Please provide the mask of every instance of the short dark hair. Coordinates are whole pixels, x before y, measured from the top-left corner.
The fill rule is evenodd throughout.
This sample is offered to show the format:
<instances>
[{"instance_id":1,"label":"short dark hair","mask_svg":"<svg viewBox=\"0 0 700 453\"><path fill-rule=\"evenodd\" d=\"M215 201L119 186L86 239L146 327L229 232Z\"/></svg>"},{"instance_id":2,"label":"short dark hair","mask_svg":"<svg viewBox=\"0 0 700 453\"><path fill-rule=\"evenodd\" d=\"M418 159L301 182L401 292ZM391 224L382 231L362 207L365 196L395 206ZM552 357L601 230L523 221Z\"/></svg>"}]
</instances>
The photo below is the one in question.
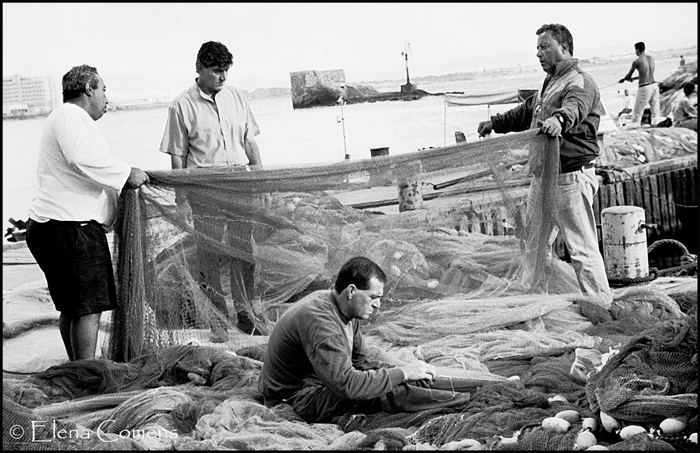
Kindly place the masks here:
<instances>
[{"instance_id":1,"label":"short dark hair","mask_svg":"<svg viewBox=\"0 0 700 453\"><path fill-rule=\"evenodd\" d=\"M351 259L344 264L339 271L335 284L335 289L337 293L342 292L345 288L351 284L355 284L358 289L365 290L369 288L369 283L372 278L375 278L384 284L386 281L386 274L375 262L365 257L359 256Z\"/></svg>"},{"instance_id":2,"label":"short dark hair","mask_svg":"<svg viewBox=\"0 0 700 453\"><path fill-rule=\"evenodd\" d=\"M639 52L644 52L645 50L645 46L644 42L636 42L634 46L636 50L641 51Z\"/></svg>"},{"instance_id":3,"label":"short dark hair","mask_svg":"<svg viewBox=\"0 0 700 453\"><path fill-rule=\"evenodd\" d=\"M212 67L216 66L221 67L230 67L233 63L233 55L228 51L227 47L219 42L210 41L203 44L198 51L196 63L200 64L204 67Z\"/></svg>"},{"instance_id":4,"label":"short dark hair","mask_svg":"<svg viewBox=\"0 0 700 453\"><path fill-rule=\"evenodd\" d=\"M97 88L99 75L96 68L86 65L81 65L72 67L62 78L62 88L63 102L80 97L85 91L85 86L88 82L92 88Z\"/></svg>"},{"instance_id":5,"label":"short dark hair","mask_svg":"<svg viewBox=\"0 0 700 453\"><path fill-rule=\"evenodd\" d=\"M685 95L690 96L695 90L695 84L691 82L688 82L683 85L683 90L685 94Z\"/></svg>"},{"instance_id":6,"label":"short dark hair","mask_svg":"<svg viewBox=\"0 0 700 453\"><path fill-rule=\"evenodd\" d=\"M549 31L554 39L561 44L565 44L571 56L575 55L574 54L574 49L573 38L570 32L564 25L558 24L544 24L536 31L536 35L539 35Z\"/></svg>"}]
</instances>

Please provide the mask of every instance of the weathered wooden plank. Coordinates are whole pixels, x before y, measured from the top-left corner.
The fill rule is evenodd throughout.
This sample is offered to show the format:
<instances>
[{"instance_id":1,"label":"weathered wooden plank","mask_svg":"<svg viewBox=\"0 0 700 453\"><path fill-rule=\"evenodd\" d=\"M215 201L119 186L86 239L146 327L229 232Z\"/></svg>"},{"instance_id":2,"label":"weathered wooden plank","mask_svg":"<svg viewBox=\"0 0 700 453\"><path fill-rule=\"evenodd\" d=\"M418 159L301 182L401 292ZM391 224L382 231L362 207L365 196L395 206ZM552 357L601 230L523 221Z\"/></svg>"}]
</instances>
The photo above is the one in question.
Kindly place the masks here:
<instances>
[{"instance_id":1,"label":"weathered wooden plank","mask_svg":"<svg viewBox=\"0 0 700 453\"><path fill-rule=\"evenodd\" d=\"M666 201L668 211L669 221L669 237L677 237L678 233L679 233L675 207L675 199L673 190L672 172L663 173L663 178L665 187Z\"/></svg>"},{"instance_id":2,"label":"weathered wooden plank","mask_svg":"<svg viewBox=\"0 0 700 453\"><path fill-rule=\"evenodd\" d=\"M616 202L617 206L624 206L625 204L625 196L624 192L623 183L621 182L617 182L613 185L615 186L616 198Z\"/></svg>"},{"instance_id":3,"label":"weathered wooden plank","mask_svg":"<svg viewBox=\"0 0 700 453\"><path fill-rule=\"evenodd\" d=\"M637 206L634 194L635 182L633 179L627 179L622 183L623 185L624 192L625 204L629 206Z\"/></svg>"},{"instance_id":4,"label":"weathered wooden plank","mask_svg":"<svg viewBox=\"0 0 700 453\"><path fill-rule=\"evenodd\" d=\"M659 228L661 236L665 238L672 236L671 222L669 214L668 198L665 181L665 174L661 173L656 176L658 184L659 208L660 223Z\"/></svg>"},{"instance_id":5,"label":"weathered wooden plank","mask_svg":"<svg viewBox=\"0 0 700 453\"><path fill-rule=\"evenodd\" d=\"M693 206L697 205L697 188L696 184L697 180L697 170L698 172L697 166L693 168L686 168L685 171L687 175L688 180L689 196L688 203Z\"/></svg>"},{"instance_id":6,"label":"weathered wooden plank","mask_svg":"<svg viewBox=\"0 0 700 453\"><path fill-rule=\"evenodd\" d=\"M494 234L500 236L505 235L502 221L504 217L501 214L500 208L496 208L491 210L491 216L492 222L494 226Z\"/></svg>"},{"instance_id":7,"label":"weathered wooden plank","mask_svg":"<svg viewBox=\"0 0 700 453\"><path fill-rule=\"evenodd\" d=\"M663 221L660 210L660 200L658 186L658 175L653 175L648 178L649 180L652 212L651 213L652 219L652 223L655 223L657 225L657 229L655 231L655 237L660 238L664 237L663 234Z\"/></svg>"}]
</instances>

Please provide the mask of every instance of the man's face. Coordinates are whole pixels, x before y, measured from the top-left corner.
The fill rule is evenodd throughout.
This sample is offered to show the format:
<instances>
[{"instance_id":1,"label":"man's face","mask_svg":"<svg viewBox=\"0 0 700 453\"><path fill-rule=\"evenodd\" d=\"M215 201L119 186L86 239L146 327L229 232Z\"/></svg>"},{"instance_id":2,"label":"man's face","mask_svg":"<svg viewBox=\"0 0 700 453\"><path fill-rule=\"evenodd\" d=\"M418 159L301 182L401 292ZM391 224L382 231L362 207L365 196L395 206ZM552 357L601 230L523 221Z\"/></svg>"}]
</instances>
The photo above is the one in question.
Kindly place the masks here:
<instances>
[{"instance_id":1,"label":"man's face","mask_svg":"<svg viewBox=\"0 0 700 453\"><path fill-rule=\"evenodd\" d=\"M369 281L369 288L365 290L358 289L354 284L348 285L348 297L350 297L349 309L350 309L349 317L366 320L373 314L374 310L379 308L381 304L381 298L383 295L384 284L374 277Z\"/></svg>"},{"instance_id":2,"label":"man's face","mask_svg":"<svg viewBox=\"0 0 700 453\"><path fill-rule=\"evenodd\" d=\"M102 117L107 112L108 100L106 94L106 87L103 80L100 76L96 76L98 81L96 88L91 88L90 104L92 108L91 109L90 116L96 121Z\"/></svg>"},{"instance_id":3,"label":"man's face","mask_svg":"<svg viewBox=\"0 0 700 453\"><path fill-rule=\"evenodd\" d=\"M554 73L557 64L565 59L564 52L561 45L551 36L551 32L548 31L538 35L537 50L537 56L544 71L550 74Z\"/></svg>"},{"instance_id":4,"label":"man's face","mask_svg":"<svg viewBox=\"0 0 700 453\"><path fill-rule=\"evenodd\" d=\"M197 82L201 89L207 94L212 94L217 93L222 90L226 82L228 70L231 66L218 66L204 67L198 64L197 68L197 72L199 76Z\"/></svg>"}]
</instances>

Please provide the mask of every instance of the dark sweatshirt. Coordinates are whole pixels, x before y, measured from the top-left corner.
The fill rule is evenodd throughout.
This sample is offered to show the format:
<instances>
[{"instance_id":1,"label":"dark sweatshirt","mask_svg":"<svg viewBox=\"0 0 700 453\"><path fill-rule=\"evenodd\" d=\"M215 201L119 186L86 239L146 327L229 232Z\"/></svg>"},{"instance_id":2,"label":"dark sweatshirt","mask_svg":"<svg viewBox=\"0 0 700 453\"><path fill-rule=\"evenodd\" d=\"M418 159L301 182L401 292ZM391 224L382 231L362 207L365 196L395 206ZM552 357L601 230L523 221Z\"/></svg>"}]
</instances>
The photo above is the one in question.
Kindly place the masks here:
<instances>
[{"instance_id":1,"label":"dark sweatshirt","mask_svg":"<svg viewBox=\"0 0 700 453\"><path fill-rule=\"evenodd\" d=\"M556 113L560 114L564 120L560 148L560 172L565 173L581 169L582 166L590 164L599 154L597 135L601 114L604 112L597 85L591 76L579 68L577 59L572 59L558 64L554 74L547 76L540 91L512 110L491 117L494 133L518 132L541 127L542 122Z\"/></svg>"},{"instance_id":2,"label":"dark sweatshirt","mask_svg":"<svg viewBox=\"0 0 700 453\"><path fill-rule=\"evenodd\" d=\"M312 293L290 307L277 322L269 339L258 384L258 388L265 397L267 406L277 404L302 389L304 377L314 375L339 398L358 401L376 398L387 393L395 386L405 381L403 371L378 362L368 360L367 353L358 319L349 320L341 312L331 291L325 290ZM353 345L349 343L346 328L352 331Z\"/></svg>"}]
</instances>

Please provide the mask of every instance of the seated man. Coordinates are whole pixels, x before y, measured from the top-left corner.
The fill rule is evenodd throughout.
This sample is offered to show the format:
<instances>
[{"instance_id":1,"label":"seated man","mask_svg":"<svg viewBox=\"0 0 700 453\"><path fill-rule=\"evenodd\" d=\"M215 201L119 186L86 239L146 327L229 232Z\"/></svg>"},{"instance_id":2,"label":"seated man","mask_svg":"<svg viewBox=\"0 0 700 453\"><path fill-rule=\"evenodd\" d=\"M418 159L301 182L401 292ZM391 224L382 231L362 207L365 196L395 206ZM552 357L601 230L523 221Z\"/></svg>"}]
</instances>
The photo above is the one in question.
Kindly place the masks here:
<instances>
[{"instance_id":1,"label":"seated man","mask_svg":"<svg viewBox=\"0 0 700 453\"><path fill-rule=\"evenodd\" d=\"M697 110L690 101L691 96L695 90L695 86L691 81L683 85L684 96L678 101L673 110L673 117L674 119L673 126L686 128L697 131Z\"/></svg>"},{"instance_id":2,"label":"seated man","mask_svg":"<svg viewBox=\"0 0 700 453\"><path fill-rule=\"evenodd\" d=\"M290 405L299 416L309 423L328 422L334 417L348 413L399 412L414 412L444 407L465 406L469 401L469 394L420 387L416 381L431 382L436 375L436 368L422 361L397 367L369 360L358 320L369 319L375 308L379 308L387 276L375 262L363 257L354 257L341 267L333 289L317 291L308 295L291 306L277 322L270 336L258 385L268 407L284 402Z\"/></svg>"}]
</instances>

